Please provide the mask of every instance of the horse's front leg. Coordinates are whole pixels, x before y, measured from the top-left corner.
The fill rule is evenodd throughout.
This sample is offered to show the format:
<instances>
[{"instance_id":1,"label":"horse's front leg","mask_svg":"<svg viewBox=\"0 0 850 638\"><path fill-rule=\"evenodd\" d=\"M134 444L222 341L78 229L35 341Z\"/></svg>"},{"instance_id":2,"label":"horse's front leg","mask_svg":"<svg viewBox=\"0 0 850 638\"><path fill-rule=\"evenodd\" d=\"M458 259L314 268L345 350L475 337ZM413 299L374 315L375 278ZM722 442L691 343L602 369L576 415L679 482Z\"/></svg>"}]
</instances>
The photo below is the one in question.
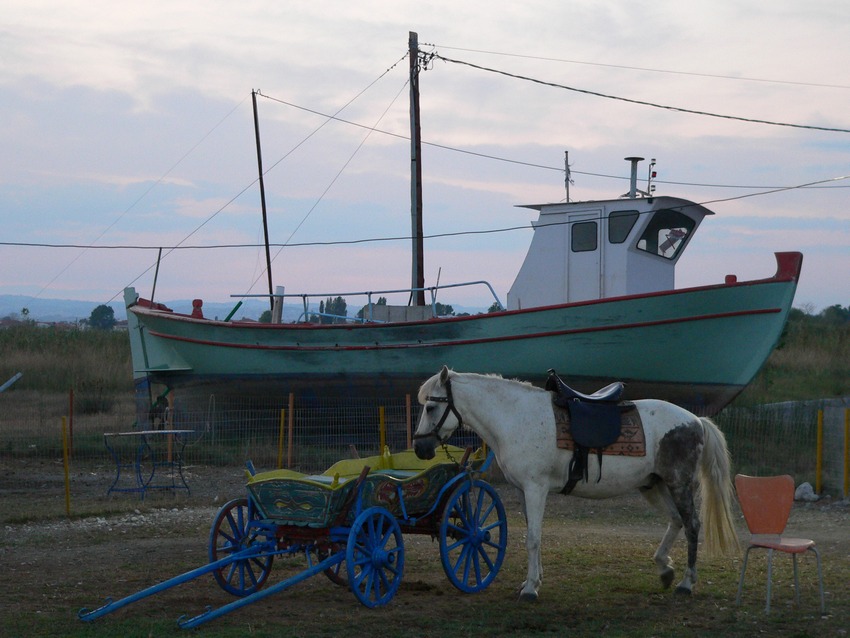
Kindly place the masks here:
<instances>
[{"instance_id":1,"label":"horse's front leg","mask_svg":"<svg viewBox=\"0 0 850 638\"><path fill-rule=\"evenodd\" d=\"M528 567L527 576L520 589L519 599L525 601L533 601L538 599L538 589L542 582L542 569L541 546L543 519L547 493L546 488L532 487L523 490L523 496L524 512L527 526L526 545L528 557Z\"/></svg>"}]
</instances>

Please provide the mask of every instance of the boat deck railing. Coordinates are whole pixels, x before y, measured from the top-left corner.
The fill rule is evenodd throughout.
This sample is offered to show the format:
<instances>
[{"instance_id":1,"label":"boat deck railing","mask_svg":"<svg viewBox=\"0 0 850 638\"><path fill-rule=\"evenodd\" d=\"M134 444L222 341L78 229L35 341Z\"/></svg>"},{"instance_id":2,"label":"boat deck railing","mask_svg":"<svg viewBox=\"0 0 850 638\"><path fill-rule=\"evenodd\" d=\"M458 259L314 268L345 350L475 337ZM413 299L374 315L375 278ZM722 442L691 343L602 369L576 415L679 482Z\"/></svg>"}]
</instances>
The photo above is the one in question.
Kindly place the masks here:
<instances>
[{"instance_id":1,"label":"boat deck railing","mask_svg":"<svg viewBox=\"0 0 850 638\"><path fill-rule=\"evenodd\" d=\"M504 310L505 306L501 302L491 284L483 280L453 284L446 284L420 288L411 288L348 292L314 293L287 293L236 295L230 296L242 298L267 298L272 297L276 303L282 304L285 299L300 299L304 308L296 323L309 322L313 317L326 318L332 323L381 323L386 322L375 317L374 308L379 305L372 300L376 295L379 299L383 295L407 293L412 296L419 292L425 292L430 294L431 319L439 317L438 311L437 296L439 291L448 289L477 286L483 286L488 289L494 300L494 304L500 310ZM339 297L343 298L358 297L366 297L366 302L362 310L361 316L346 316L314 310L310 310L310 299L334 299Z\"/></svg>"}]
</instances>

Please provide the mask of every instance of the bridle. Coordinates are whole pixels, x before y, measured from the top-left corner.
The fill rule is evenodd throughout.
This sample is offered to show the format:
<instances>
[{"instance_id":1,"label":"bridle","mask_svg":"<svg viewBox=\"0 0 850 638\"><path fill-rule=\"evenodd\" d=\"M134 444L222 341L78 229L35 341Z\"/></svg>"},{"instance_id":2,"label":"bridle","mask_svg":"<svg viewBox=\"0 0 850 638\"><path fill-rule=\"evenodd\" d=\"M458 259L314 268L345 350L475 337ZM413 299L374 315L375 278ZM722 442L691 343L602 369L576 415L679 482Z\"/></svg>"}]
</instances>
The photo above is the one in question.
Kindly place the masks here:
<instances>
[{"instance_id":1,"label":"bridle","mask_svg":"<svg viewBox=\"0 0 850 638\"><path fill-rule=\"evenodd\" d=\"M431 431L426 434L413 434L413 440L425 439L434 436L439 444L443 444L448 437L445 439L441 438L439 433L446 421L449 413L454 414L459 424L460 428L463 424L463 420L460 414L456 408L453 401L450 378L445 381L446 397L426 396L426 401L431 401L448 404L437 424Z\"/></svg>"}]
</instances>

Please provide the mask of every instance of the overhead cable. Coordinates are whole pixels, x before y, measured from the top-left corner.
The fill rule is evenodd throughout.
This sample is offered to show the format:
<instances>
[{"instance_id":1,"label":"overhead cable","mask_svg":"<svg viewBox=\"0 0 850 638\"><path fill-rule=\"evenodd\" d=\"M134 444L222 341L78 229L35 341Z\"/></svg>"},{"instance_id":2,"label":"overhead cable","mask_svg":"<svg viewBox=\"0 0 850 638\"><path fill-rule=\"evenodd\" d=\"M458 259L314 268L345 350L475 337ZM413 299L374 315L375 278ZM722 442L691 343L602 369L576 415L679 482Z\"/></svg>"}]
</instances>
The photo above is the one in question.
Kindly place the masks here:
<instances>
[{"instance_id":1,"label":"overhead cable","mask_svg":"<svg viewBox=\"0 0 850 638\"><path fill-rule=\"evenodd\" d=\"M644 72L689 76L728 80L791 85L821 88L842 89L850 89L848 85L809 82L727 75L644 67L566 59L482 50L423 43L422 46L429 46L437 48L499 56L581 65L601 67Z\"/></svg>"},{"instance_id":2,"label":"overhead cable","mask_svg":"<svg viewBox=\"0 0 850 638\"><path fill-rule=\"evenodd\" d=\"M850 133L850 129L788 123L714 113L661 104L606 94L585 89L581 89L553 82L542 80L487 67L469 62L453 59L434 53L432 57L451 63L467 66L476 69L538 84L618 101L671 111L744 122L801 129L843 133Z\"/></svg>"}]
</instances>

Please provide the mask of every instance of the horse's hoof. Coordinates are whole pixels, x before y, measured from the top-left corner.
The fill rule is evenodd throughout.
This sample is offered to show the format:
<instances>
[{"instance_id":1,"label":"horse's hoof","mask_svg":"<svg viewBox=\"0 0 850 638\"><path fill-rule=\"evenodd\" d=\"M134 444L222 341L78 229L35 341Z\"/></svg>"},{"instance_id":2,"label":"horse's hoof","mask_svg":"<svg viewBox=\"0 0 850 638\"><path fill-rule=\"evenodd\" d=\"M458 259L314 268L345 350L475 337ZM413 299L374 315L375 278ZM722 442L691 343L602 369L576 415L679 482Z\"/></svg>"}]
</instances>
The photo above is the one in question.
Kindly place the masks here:
<instances>
[{"instance_id":1,"label":"horse's hoof","mask_svg":"<svg viewBox=\"0 0 850 638\"><path fill-rule=\"evenodd\" d=\"M670 588L675 578L675 570L669 567L660 572L660 577L663 588L666 590Z\"/></svg>"},{"instance_id":2,"label":"horse's hoof","mask_svg":"<svg viewBox=\"0 0 850 638\"><path fill-rule=\"evenodd\" d=\"M678 596L688 596L692 595L692 590L682 586L677 586L674 593Z\"/></svg>"},{"instance_id":3,"label":"horse's hoof","mask_svg":"<svg viewBox=\"0 0 850 638\"><path fill-rule=\"evenodd\" d=\"M523 592L521 591L519 595L519 601L524 602L536 602L538 599L538 592Z\"/></svg>"}]
</instances>

